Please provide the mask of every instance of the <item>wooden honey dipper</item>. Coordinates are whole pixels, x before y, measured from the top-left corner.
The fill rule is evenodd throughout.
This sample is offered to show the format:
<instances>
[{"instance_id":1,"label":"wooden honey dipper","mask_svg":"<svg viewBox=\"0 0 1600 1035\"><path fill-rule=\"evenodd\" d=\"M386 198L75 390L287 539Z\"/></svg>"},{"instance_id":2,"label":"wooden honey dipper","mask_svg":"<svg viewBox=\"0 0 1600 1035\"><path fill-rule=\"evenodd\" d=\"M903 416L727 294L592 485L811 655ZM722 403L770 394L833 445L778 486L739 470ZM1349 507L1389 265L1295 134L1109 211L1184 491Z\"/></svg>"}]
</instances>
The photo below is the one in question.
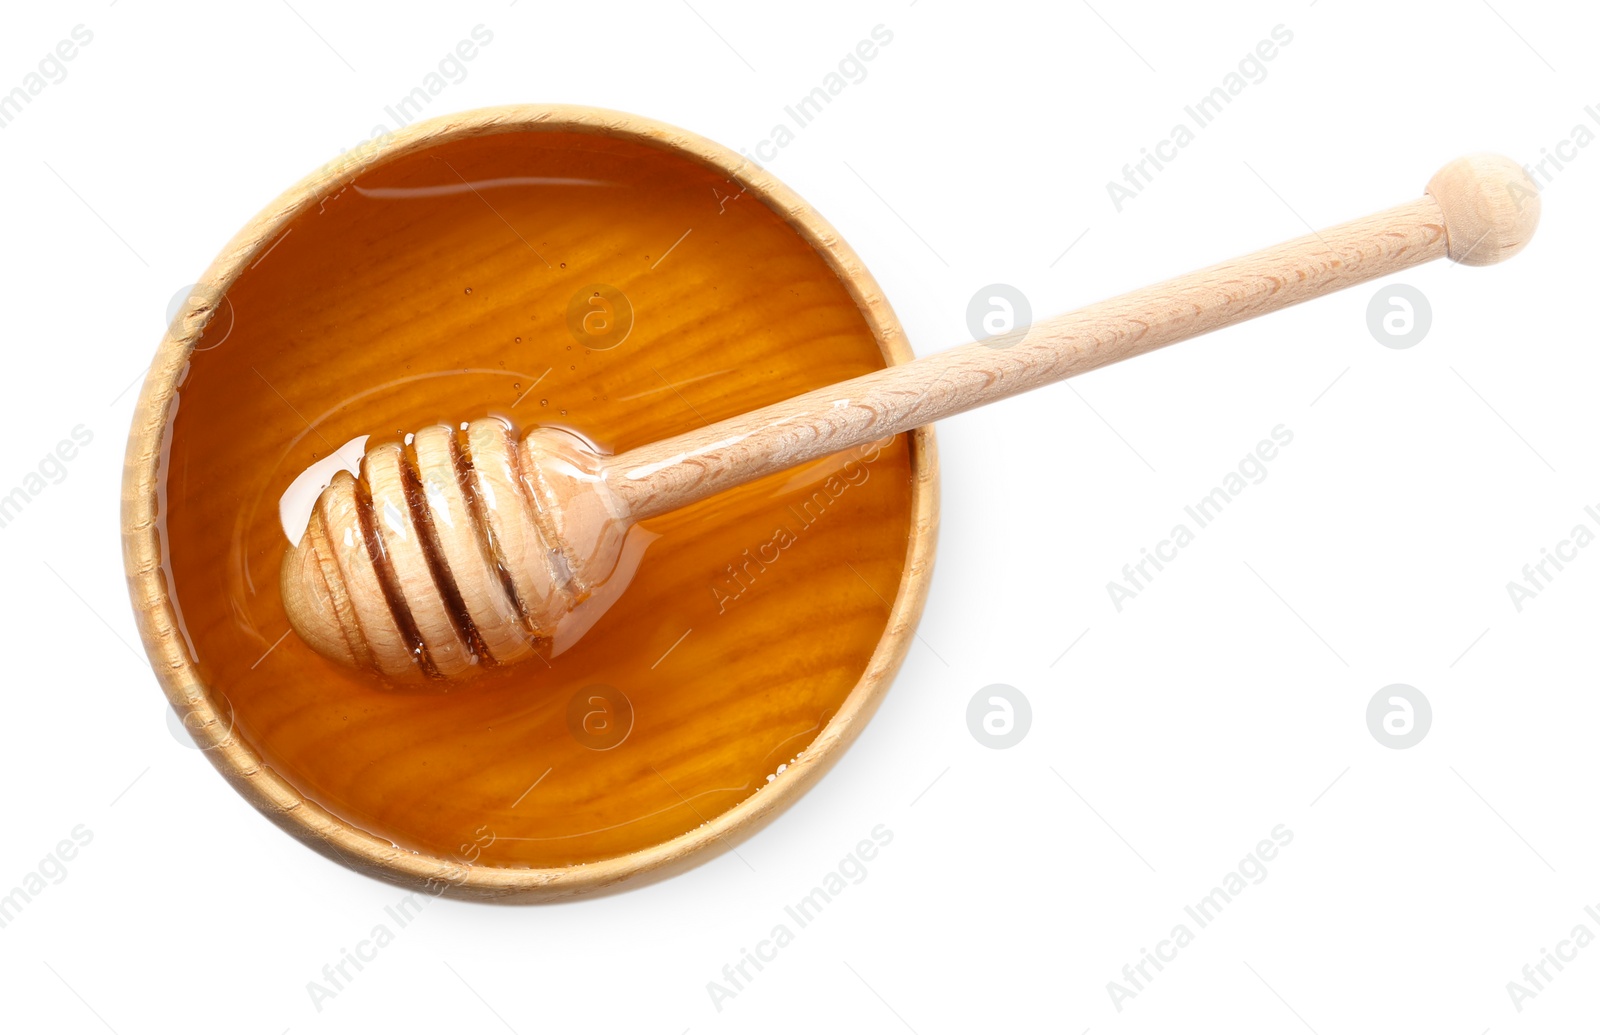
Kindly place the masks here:
<instances>
[{"instance_id":1,"label":"wooden honey dipper","mask_svg":"<svg viewBox=\"0 0 1600 1035\"><path fill-rule=\"evenodd\" d=\"M1482 155L1455 160L1439 171L1415 201L1032 325L1017 343L976 342L852 379L621 454L600 455L567 431L537 427L518 440L512 426L496 418L421 429L406 444L386 442L365 454L360 479L342 470L318 499L303 539L287 550L280 575L284 606L294 630L320 654L400 682L461 677L487 666L520 661L612 576L631 525L753 480L1228 325L1445 256L1467 265L1492 265L1522 250L1538 224L1539 189L1510 158Z\"/></svg>"}]
</instances>

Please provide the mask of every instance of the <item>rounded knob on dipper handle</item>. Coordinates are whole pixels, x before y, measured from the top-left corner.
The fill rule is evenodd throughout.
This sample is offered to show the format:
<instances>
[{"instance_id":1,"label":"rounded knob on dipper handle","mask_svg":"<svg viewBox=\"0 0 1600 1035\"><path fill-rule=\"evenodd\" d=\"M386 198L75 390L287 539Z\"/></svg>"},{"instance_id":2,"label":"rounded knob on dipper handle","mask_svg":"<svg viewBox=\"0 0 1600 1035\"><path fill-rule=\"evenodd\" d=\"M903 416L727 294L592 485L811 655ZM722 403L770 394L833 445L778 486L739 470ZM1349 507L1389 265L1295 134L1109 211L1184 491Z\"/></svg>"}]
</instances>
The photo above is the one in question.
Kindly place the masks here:
<instances>
[{"instance_id":1,"label":"rounded knob on dipper handle","mask_svg":"<svg viewBox=\"0 0 1600 1035\"><path fill-rule=\"evenodd\" d=\"M1425 190L1438 204L1444 216L1448 258L1460 264L1479 266L1495 264L1516 254L1529 242L1538 224L1541 208L1539 188L1522 168L1509 158L1491 153L1460 157L1441 168L1429 182Z\"/></svg>"}]
</instances>

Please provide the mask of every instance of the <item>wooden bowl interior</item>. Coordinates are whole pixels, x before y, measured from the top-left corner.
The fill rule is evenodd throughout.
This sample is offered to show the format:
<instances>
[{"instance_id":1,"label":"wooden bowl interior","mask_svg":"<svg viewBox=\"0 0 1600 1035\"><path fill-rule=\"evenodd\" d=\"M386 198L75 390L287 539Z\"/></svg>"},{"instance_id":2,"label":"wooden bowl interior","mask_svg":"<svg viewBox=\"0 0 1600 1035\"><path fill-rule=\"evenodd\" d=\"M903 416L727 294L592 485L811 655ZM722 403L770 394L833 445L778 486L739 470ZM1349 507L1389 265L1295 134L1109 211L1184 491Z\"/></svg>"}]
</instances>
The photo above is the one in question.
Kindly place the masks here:
<instances>
[{"instance_id":1,"label":"wooden bowl interior","mask_svg":"<svg viewBox=\"0 0 1600 1035\"><path fill-rule=\"evenodd\" d=\"M924 590L932 529L931 444L921 434L897 438L870 456L832 458L643 524L643 556L630 588L574 648L454 687L402 694L318 657L286 629L277 570L287 540L279 503L295 476L346 443L489 414L573 428L609 451L622 451L906 358L894 318L845 247L817 248L826 226L764 176L734 181L710 144L675 150L651 135L547 119L508 126L503 116L487 131L437 130L317 192L211 273L219 299L197 339L164 342L173 385L149 384L141 406L165 408L167 441L153 480L167 603L149 597L146 641L184 662L165 681L176 702L203 697L218 766L253 797L298 834L391 877L448 872L452 886L514 895L608 861L612 880L662 864L664 845L679 853L720 848L701 828L733 833L804 788L865 722L900 658ZM573 331L571 313L594 290L620 291L634 316L620 345ZM632 715L625 740L599 749L571 702L597 687L620 693ZM284 797L301 797L314 824L282 809Z\"/></svg>"}]
</instances>

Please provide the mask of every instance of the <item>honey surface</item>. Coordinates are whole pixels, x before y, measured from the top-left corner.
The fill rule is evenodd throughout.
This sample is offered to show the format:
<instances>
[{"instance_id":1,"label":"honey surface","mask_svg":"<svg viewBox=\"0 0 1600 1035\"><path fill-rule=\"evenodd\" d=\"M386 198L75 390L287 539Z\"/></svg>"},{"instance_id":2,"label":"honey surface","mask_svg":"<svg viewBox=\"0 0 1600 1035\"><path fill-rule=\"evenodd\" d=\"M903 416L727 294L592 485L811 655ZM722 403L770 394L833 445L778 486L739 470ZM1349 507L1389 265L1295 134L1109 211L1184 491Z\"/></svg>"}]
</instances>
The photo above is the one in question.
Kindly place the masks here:
<instances>
[{"instance_id":1,"label":"honey surface","mask_svg":"<svg viewBox=\"0 0 1600 1035\"><path fill-rule=\"evenodd\" d=\"M883 366L883 357L862 314L824 261L779 217L719 173L635 142L556 133L512 133L455 142L365 170L350 187L307 211L230 289L200 341L174 403L161 518L167 566L187 642L207 683L225 698L237 733L301 794L349 822L405 849L494 866L556 867L622 855L695 828L753 793L807 745L854 687L878 642L900 580L912 503L906 439L773 477L641 525L653 536L627 591L572 649L456 682L403 692L317 656L288 629L277 582L287 538L278 505L295 476L358 436L378 438L491 414L569 428L615 453Z\"/></svg>"}]
</instances>

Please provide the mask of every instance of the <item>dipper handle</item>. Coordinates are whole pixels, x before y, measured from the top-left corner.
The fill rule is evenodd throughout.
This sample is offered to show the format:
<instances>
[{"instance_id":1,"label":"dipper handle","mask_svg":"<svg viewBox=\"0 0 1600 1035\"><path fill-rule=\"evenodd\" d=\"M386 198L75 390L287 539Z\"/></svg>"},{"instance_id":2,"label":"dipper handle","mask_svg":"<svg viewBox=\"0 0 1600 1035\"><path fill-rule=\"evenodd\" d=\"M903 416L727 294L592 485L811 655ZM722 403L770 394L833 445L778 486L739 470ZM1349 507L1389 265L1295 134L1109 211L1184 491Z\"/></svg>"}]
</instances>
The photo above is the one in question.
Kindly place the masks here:
<instances>
[{"instance_id":1,"label":"dipper handle","mask_svg":"<svg viewBox=\"0 0 1600 1035\"><path fill-rule=\"evenodd\" d=\"M1422 198L1033 325L1017 343L977 342L865 375L603 460L604 477L632 521L665 513L743 483L1168 345L1441 257L1468 265L1491 265L1519 252L1531 237L1541 212L1538 188L1514 161L1498 155L1477 155L1450 162L1431 179Z\"/></svg>"},{"instance_id":2,"label":"dipper handle","mask_svg":"<svg viewBox=\"0 0 1600 1035\"><path fill-rule=\"evenodd\" d=\"M1178 341L1447 255L1456 262L1484 266L1521 250L1538 223L1538 191L1520 168L1505 158L1474 157L1446 165L1416 201L1034 325L1015 343L991 339L869 374L617 456L604 457L557 428L536 428L518 439L513 428L492 418L419 430L407 443L382 443L366 453L359 478L342 471L320 497L302 541L285 553L281 582L285 612L306 643L328 658L402 682L454 678L560 645L580 633L628 582L617 571L630 525L747 482Z\"/></svg>"}]
</instances>

